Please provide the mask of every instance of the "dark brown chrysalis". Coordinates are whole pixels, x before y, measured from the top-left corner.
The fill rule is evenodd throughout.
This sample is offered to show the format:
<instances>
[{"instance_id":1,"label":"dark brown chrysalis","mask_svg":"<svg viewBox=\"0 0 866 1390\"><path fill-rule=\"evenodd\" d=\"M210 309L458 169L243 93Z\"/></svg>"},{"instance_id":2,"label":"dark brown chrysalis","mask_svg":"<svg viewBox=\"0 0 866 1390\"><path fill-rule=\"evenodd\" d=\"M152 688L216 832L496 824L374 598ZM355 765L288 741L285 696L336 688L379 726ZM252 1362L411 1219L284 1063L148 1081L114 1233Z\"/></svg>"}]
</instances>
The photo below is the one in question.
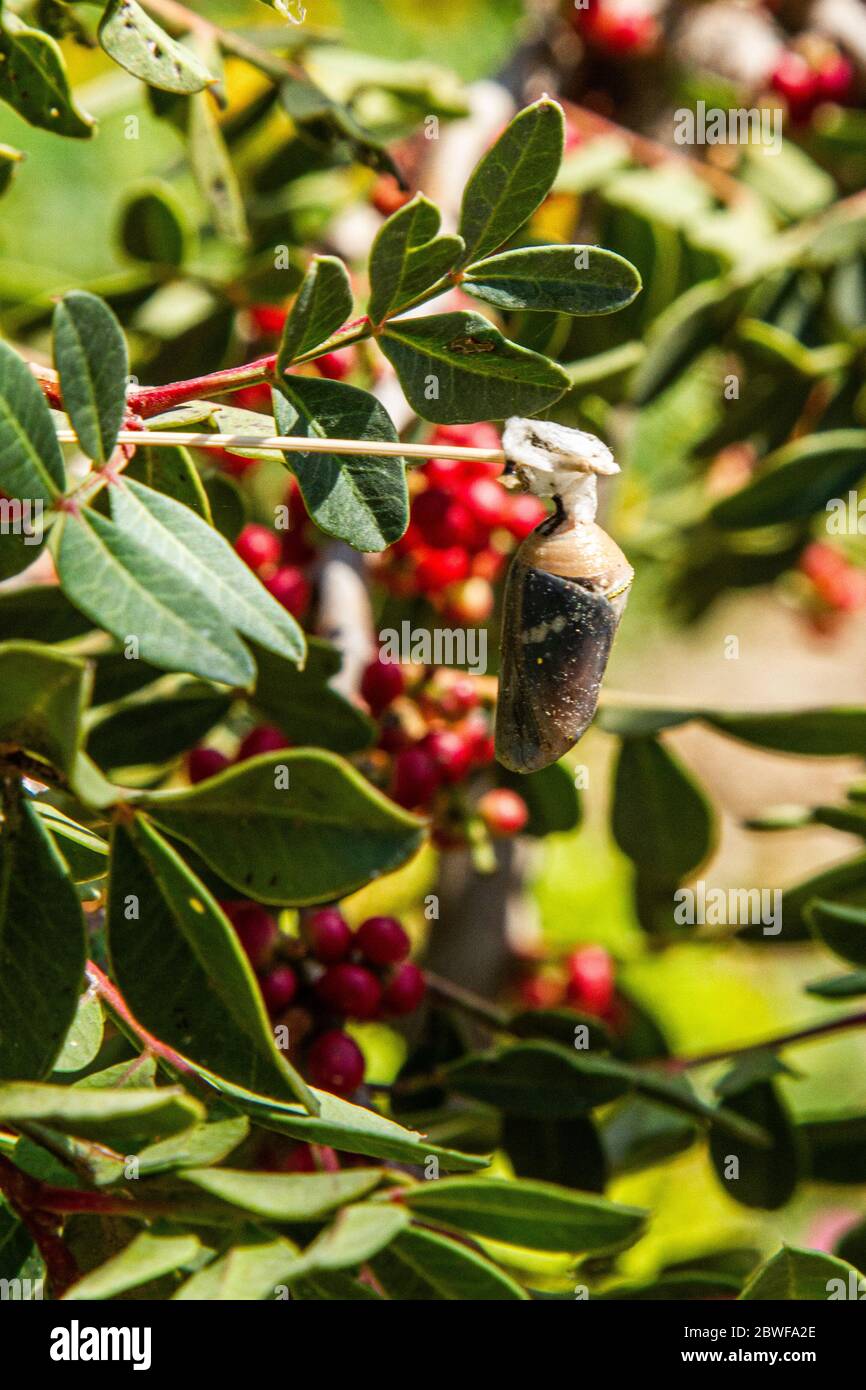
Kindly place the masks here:
<instances>
[{"instance_id":1,"label":"dark brown chrysalis","mask_svg":"<svg viewBox=\"0 0 866 1390\"><path fill-rule=\"evenodd\" d=\"M612 645L634 573L618 545L595 523L597 475L619 471L608 449L592 435L548 422L516 419L507 422L502 441L512 476L529 491L555 500L556 510L524 540L513 559L506 586L503 611L499 692L496 720L496 757L502 765L520 774L535 771L555 762L579 740L593 718Z\"/></svg>"}]
</instances>

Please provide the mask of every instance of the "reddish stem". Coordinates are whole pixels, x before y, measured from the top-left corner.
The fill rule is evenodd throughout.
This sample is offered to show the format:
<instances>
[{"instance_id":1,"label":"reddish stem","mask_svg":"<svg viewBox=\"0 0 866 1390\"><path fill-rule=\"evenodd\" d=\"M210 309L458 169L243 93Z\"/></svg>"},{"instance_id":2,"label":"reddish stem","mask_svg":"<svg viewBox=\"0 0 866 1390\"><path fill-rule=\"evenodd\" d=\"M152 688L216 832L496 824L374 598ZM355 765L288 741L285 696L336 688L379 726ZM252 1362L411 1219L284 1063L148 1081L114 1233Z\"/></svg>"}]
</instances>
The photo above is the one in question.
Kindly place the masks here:
<instances>
[{"instance_id":1,"label":"reddish stem","mask_svg":"<svg viewBox=\"0 0 866 1390\"><path fill-rule=\"evenodd\" d=\"M4 1156L0 1155L0 1190L33 1239L44 1262L49 1286L53 1296L59 1298L79 1278L79 1271L74 1257L62 1240L56 1215L43 1202L43 1185L18 1169Z\"/></svg>"},{"instance_id":2,"label":"reddish stem","mask_svg":"<svg viewBox=\"0 0 866 1390\"><path fill-rule=\"evenodd\" d=\"M102 998L110 1012L125 1025L151 1054L162 1059L166 1064L190 1077L195 1075L188 1062L172 1049L146 1030L133 1016L120 993L104 972L93 961L87 961L87 973L100 997Z\"/></svg>"}]
</instances>

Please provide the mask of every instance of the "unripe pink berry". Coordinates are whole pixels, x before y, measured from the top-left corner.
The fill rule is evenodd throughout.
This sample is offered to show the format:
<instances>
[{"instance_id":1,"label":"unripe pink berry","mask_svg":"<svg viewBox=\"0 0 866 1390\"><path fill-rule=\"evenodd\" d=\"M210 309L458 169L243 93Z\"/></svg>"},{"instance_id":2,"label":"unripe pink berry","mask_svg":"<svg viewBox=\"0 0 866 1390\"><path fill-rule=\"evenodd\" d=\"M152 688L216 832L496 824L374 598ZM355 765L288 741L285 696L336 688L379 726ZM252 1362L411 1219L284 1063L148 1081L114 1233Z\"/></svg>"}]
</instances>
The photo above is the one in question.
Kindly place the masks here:
<instances>
[{"instance_id":1,"label":"unripe pink berry","mask_svg":"<svg viewBox=\"0 0 866 1390\"><path fill-rule=\"evenodd\" d=\"M478 812L491 835L506 837L519 833L527 823L529 815L526 803L519 794L507 788L494 788L482 796L478 803Z\"/></svg>"}]
</instances>

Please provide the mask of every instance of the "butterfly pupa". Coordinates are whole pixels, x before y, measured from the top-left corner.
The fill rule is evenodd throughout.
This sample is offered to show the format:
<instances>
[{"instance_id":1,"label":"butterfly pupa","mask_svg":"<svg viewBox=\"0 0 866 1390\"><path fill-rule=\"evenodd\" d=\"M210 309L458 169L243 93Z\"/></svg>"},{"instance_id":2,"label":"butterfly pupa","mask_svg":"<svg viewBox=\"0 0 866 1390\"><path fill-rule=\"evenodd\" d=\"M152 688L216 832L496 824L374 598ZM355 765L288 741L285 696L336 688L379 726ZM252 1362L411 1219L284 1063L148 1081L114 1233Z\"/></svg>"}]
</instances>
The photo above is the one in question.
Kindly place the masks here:
<instances>
[{"instance_id":1,"label":"butterfly pupa","mask_svg":"<svg viewBox=\"0 0 866 1390\"><path fill-rule=\"evenodd\" d=\"M505 474L536 496L553 499L556 509L523 541L512 560L504 595L495 742L497 761L512 771L525 774L545 767L561 758L582 736L595 714L604 673L634 573L620 548L595 521L597 505L597 477L620 471L608 448L593 435L549 422L514 418L506 422L502 444L508 462Z\"/></svg>"}]
</instances>

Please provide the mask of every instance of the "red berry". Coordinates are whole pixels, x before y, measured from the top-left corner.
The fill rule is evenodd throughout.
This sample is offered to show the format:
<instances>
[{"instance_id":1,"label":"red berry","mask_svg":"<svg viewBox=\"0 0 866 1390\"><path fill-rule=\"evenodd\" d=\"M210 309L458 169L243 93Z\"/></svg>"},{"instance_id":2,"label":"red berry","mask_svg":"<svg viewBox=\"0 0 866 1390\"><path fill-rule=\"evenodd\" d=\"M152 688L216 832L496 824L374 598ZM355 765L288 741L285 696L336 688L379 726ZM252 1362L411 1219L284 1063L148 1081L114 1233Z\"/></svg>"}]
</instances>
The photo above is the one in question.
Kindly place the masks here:
<instances>
[{"instance_id":1,"label":"red berry","mask_svg":"<svg viewBox=\"0 0 866 1390\"><path fill-rule=\"evenodd\" d=\"M540 500L528 494L519 494L509 498L505 519L505 524L511 535L520 541L530 534L547 514L546 510Z\"/></svg>"},{"instance_id":2,"label":"red berry","mask_svg":"<svg viewBox=\"0 0 866 1390\"><path fill-rule=\"evenodd\" d=\"M260 970L267 966L279 935L275 921L265 909L251 902L222 903L223 910L236 931L241 945L255 970Z\"/></svg>"},{"instance_id":3,"label":"red berry","mask_svg":"<svg viewBox=\"0 0 866 1390\"><path fill-rule=\"evenodd\" d=\"M280 568L265 582L265 586L276 600L297 618L302 617L308 605L310 597L310 585L303 573L295 566L287 565Z\"/></svg>"},{"instance_id":4,"label":"red berry","mask_svg":"<svg viewBox=\"0 0 866 1390\"><path fill-rule=\"evenodd\" d=\"M282 306L267 304L258 304L250 306L249 311L258 332L264 336L276 336L280 334L287 316L287 311Z\"/></svg>"},{"instance_id":5,"label":"red berry","mask_svg":"<svg viewBox=\"0 0 866 1390\"><path fill-rule=\"evenodd\" d=\"M313 364L321 376L331 380L340 381L350 375L355 368L357 355L353 345L348 347L324 354L316 358Z\"/></svg>"},{"instance_id":6,"label":"red berry","mask_svg":"<svg viewBox=\"0 0 866 1390\"><path fill-rule=\"evenodd\" d=\"M268 385L263 383L240 388L232 396L233 403L241 407L267 414L271 414L271 391Z\"/></svg>"},{"instance_id":7,"label":"red berry","mask_svg":"<svg viewBox=\"0 0 866 1390\"><path fill-rule=\"evenodd\" d=\"M388 661L379 656L366 667L361 680L360 690L363 697L369 706L374 716L378 716L396 698L403 693L405 686L405 675L399 663Z\"/></svg>"},{"instance_id":8,"label":"red berry","mask_svg":"<svg viewBox=\"0 0 866 1390\"><path fill-rule=\"evenodd\" d=\"M382 966L399 963L404 960L409 953L411 944L408 936L401 924L395 918L386 916L375 916L365 920L358 929L356 943L362 953L371 964Z\"/></svg>"},{"instance_id":9,"label":"red berry","mask_svg":"<svg viewBox=\"0 0 866 1390\"><path fill-rule=\"evenodd\" d=\"M436 592L444 588L449 584L467 578L470 567L470 561L466 550L461 546L450 546L446 549L438 549L426 547L418 554L416 568L416 581L420 591L426 593Z\"/></svg>"},{"instance_id":10,"label":"red berry","mask_svg":"<svg viewBox=\"0 0 866 1390\"><path fill-rule=\"evenodd\" d=\"M383 216L388 217L409 201L412 195L408 191L401 189L397 180L391 173L384 173L378 178L370 195L370 200L372 204Z\"/></svg>"},{"instance_id":11,"label":"red berry","mask_svg":"<svg viewBox=\"0 0 866 1390\"><path fill-rule=\"evenodd\" d=\"M269 1012L275 1014L286 1008L295 997L298 986L297 976L290 965L278 965L260 980L260 984L262 995Z\"/></svg>"},{"instance_id":12,"label":"red berry","mask_svg":"<svg viewBox=\"0 0 866 1390\"><path fill-rule=\"evenodd\" d=\"M391 1014L400 1015L411 1013L418 1008L424 997L426 990L426 983L423 972L415 963L407 962L397 967L385 989L382 1002L384 1011Z\"/></svg>"},{"instance_id":13,"label":"red berry","mask_svg":"<svg viewBox=\"0 0 866 1390\"><path fill-rule=\"evenodd\" d=\"M236 759L239 762L267 752L274 752L291 747L290 743L279 728L273 725L259 725L250 731L241 742Z\"/></svg>"},{"instance_id":14,"label":"red berry","mask_svg":"<svg viewBox=\"0 0 866 1390\"><path fill-rule=\"evenodd\" d=\"M461 730L470 744L471 752L471 759L474 766L485 766L494 760L495 753L495 742L487 722L483 716L479 715L468 719L461 725Z\"/></svg>"},{"instance_id":15,"label":"red berry","mask_svg":"<svg viewBox=\"0 0 866 1390\"><path fill-rule=\"evenodd\" d=\"M470 549L478 549L486 540L484 529L464 501L439 488L428 488L415 499L412 511L412 518L428 545L443 550L459 546Z\"/></svg>"},{"instance_id":16,"label":"red berry","mask_svg":"<svg viewBox=\"0 0 866 1390\"><path fill-rule=\"evenodd\" d=\"M235 549L240 558L257 573L269 567L275 566L280 562L282 548L280 539L275 532L261 525L250 523L243 527L235 541Z\"/></svg>"},{"instance_id":17,"label":"red berry","mask_svg":"<svg viewBox=\"0 0 866 1390\"><path fill-rule=\"evenodd\" d=\"M507 788L499 787L485 793L478 802L478 811L485 825L492 835L506 837L519 833L525 826L529 817L528 809L525 801L519 794Z\"/></svg>"},{"instance_id":18,"label":"red berry","mask_svg":"<svg viewBox=\"0 0 866 1390\"><path fill-rule=\"evenodd\" d=\"M364 1079L364 1059L360 1049L351 1037L340 1030L332 1029L320 1035L310 1049L308 1056L308 1073L313 1085L341 1096L351 1096Z\"/></svg>"},{"instance_id":19,"label":"red berry","mask_svg":"<svg viewBox=\"0 0 866 1390\"><path fill-rule=\"evenodd\" d=\"M302 932L315 958L323 964L333 964L344 959L351 947L353 939L351 930L339 910L335 908L323 908L314 912L304 921Z\"/></svg>"},{"instance_id":20,"label":"red berry","mask_svg":"<svg viewBox=\"0 0 866 1390\"><path fill-rule=\"evenodd\" d=\"M500 483L489 477L481 477L473 480L468 484L465 495L466 502L478 521L488 529L492 529L503 524L509 501L509 497Z\"/></svg>"},{"instance_id":21,"label":"red berry","mask_svg":"<svg viewBox=\"0 0 866 1390\"><path fill-rule=\"evenodd\" d=\"M392 795L396 802L408 809L426 805L432 798L440 785L441 777L440 770L431 755L418 746L401 751L395 760Z\"/></svg>"},{"instance_id":22,"label":"red berry","mask_svg":"<svg viewBox=\"0 0 866 1390\"><path fill-rule=\"evenodd\" d=\"M444 782L449 783L459 783L466 776L472 761L472 739L452 729L445 729L428 733L417 746L431 756Z\"/></svg>"},{"instance_id":23,"label":"red berry","mask_svg":"<svg viewBox=\"0 0 866 1390\"><path fill-rule=\"evenodd\" d=\"M820 97L817 75L806 59L797 51L787 50L781 57L772 75L771 86L786 99L791 115L796 120L803 120L809 115Z\"/></svg>"},{"instance_id":24,"label":"red berry","mask_svg":"<svg viewBox=\"0 0 866 1390\"><path fill-rule=\"evenodd\" d=\"M382 989L378 979L364 966L345 962L329 966L318 983L317 990L322 1002L338 1013L361 1020L373 1018L378 1012L381 1003Z\"/></svg>"},{"instance_id":25,"label":"red berry","mask_svg":"<svg viewBox=\"0 0 866 1390\"><path fill-rule=\"evenodd\" d=\"M187 773L190 781L194 784L204 781L220 772L229 765L229 760L218 750L206 747L191 749L187 756Z\"/></svg>"},{"instance_id":26,"label":"red berry","mask_svg":"<svg viewBox=\"0 0 866 1390\"><path fill-rule=\"evenodd\" d=\"M836 54L825 62L817 71L817 87L820 98L840 103L846 101L851 94L855 75L853 66L847 58L840 54Z\"/></svg>"},{"instance_id":27,"label":"red berry","mask_svg":"<svg viewBox=\"0 0 866 1390\"><path fill-rule=\"evenodd\" d=\"M615 983L614 963L609 953L602 946L586 946L572 953L567 960L569 976L568 995L571 1002L585 1011L594 1014L604 1014L612 1003Z\"/></svg>"}]
</instances>

